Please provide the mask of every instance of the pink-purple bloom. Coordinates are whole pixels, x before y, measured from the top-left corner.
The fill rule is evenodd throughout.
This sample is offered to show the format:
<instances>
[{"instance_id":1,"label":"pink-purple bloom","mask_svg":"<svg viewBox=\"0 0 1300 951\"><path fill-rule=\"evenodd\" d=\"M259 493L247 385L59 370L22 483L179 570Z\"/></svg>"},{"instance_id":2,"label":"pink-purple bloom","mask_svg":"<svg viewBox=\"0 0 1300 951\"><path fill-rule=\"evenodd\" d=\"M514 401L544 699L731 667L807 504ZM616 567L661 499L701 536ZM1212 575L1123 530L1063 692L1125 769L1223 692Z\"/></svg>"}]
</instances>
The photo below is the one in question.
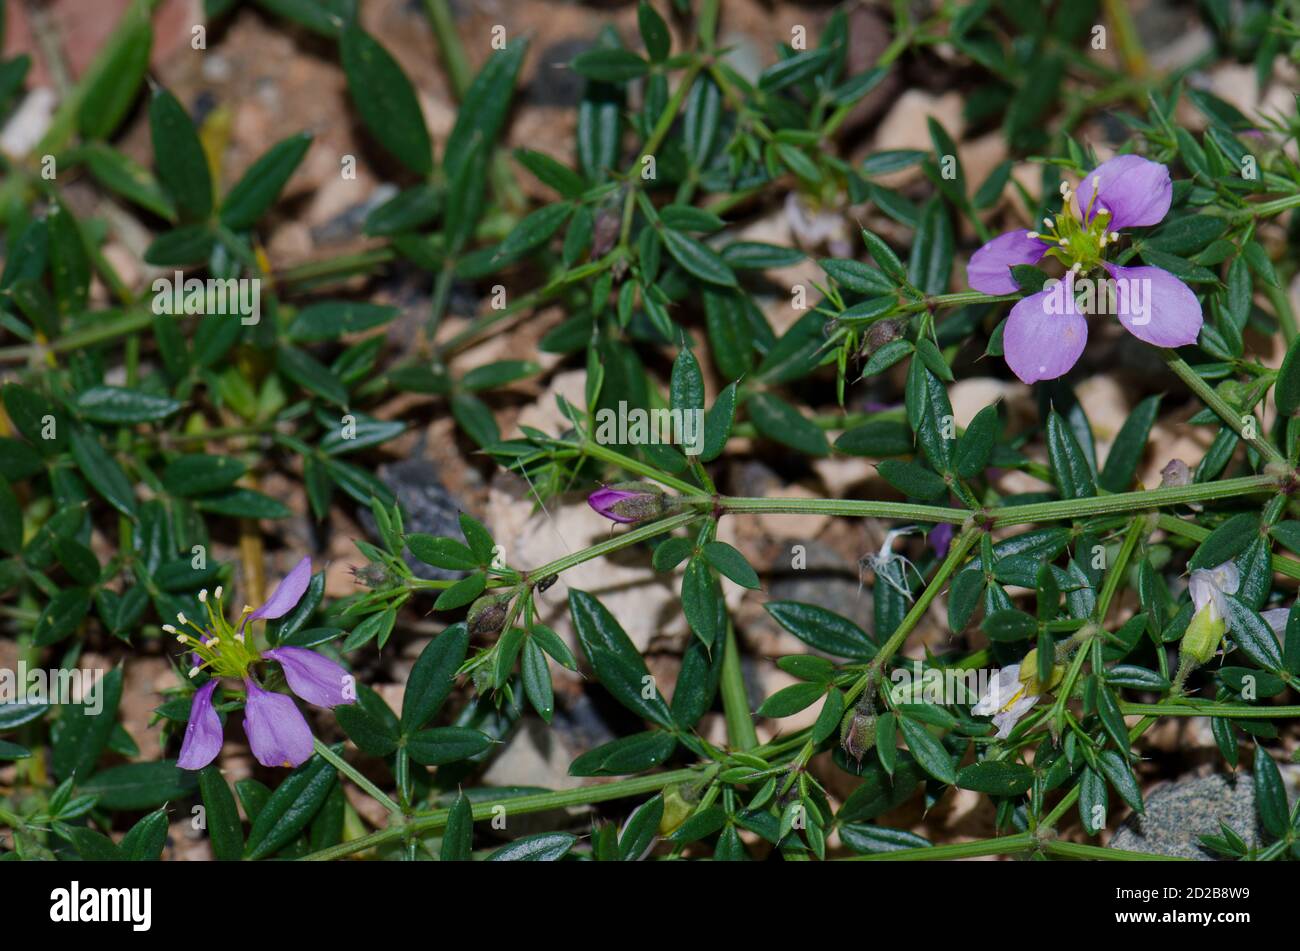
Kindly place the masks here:
<instances>
[{"instance_id":1,"label":"pink-purple bloom","mask_svg":"<svg viewBox=\"0 0 1300 951\"><path fill-rule=\"evenodd\" d=\"M627 482L604 487L592 493L587 499L591 508L604 517L618 523L636 523L650 518L662 516L670 513L673 503L658 487L650 483L638 482Z\"/></svg>"},{"instance_id":2,"label":"pink-purple bloom","mask_svg":"<svg viewBox=\"0 0 1300 951\"><path fill-rule=\"evenodd\" d=\"M1023 298L1012 307L1003 332L1003 353L1010 368L1025 384L1060 377L1070 370L1083 352L1089 331L1085 314L1110 311L1133 336L1155 346L1171 348L1196 343L1203 321L1201 306L1192 290L1171 273L1152 266L1123 267L1103 259L1105 249L1119 241L1121 229L1157 225L1168 213L1172 200L1172 183L1166 166L1135 155L1122 155L1101 164L1083 179L1077 193L1062 185L1066 208L1053 219L1045 219L1045 232L1016 230L990 240L973 255L967 268L970 287L988 294L1012 294L1018 289L1011 270L1016 265L1033 265L1050 255L1070 267L1064 281L1051 281L1039 292ZM1098 270L1106 272L1090 282L1087 277ZM1081 297L1075 287L1084 285Z\"/></svg>"},{"instance_id":3,"label":"pink-purple bloom","mask_svg":"<svg viewBox=\"0 0 1300 951\"><path fill-rule=\"evenodd\" d=\"M222 724L214 706L213 695L221 677L243 680L245 688L244 726L254 757L265 766L299 766L312 755L314 743L309 724L290 696L264 689L253 676L253 667L264 661L278 662L290 690L307 702L327 708L356 702L351 677L340 664L306 648L282 646L259 653L247 643L245 627L249 620L282 618L299 603L311 580L311 561L305 557L293 568L259 609L245 607L236 626L221 614L221 588L216 589L215 604L208 600L206 589L199 596L207 611L209 626L201 627L181 614L176 620L196 633L185 633L170 625L163 626L188 648L194 665L190 672L191 678L206 669L213 677L195 692L177 766L192 770L202 769L215 759L222 745Z\"/></svg>"}]
</instances>

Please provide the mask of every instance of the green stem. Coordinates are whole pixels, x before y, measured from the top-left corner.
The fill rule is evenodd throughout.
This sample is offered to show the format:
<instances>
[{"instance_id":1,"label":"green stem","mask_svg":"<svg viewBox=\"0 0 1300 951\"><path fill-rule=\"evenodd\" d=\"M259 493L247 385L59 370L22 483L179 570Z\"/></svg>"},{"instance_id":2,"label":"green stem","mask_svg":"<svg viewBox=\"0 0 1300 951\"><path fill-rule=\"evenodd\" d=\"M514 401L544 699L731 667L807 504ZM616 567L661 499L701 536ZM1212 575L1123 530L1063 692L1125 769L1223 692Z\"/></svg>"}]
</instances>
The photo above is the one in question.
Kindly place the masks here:
<instances>
[{"instance_id":1,"label":"green stem","mask_svg":"<svg viewBox=\"0 0 1300 951\"><path fill-rule=\"evenodd\" d=\"M355 768L318 739L313 740L315 752L334 766L340 772L346 775L358 786L392 813L399 815L403 812L401 807Z\"/></svg>"},{"instance_id":2,"label":"green stem","mask_svg":"<svg viewBox=\"0 0 1300 951\"><path fill-rule=\"evenodd\" d=\"M1161 353L1170 369L1211 409L1231 428L1270 462L1285 464L1285 459L1276 447L1258 435L1258 424L1252 427L1256 435L1245 434L1245 417L1250 415L1232 407L1173 350L1163 349Z\"/></svg>"},{"instance_id":3,"label":"green stem","mask_svg":"<svg viewBox=\"0 0 1300 951\"><path fill-rule=\"evenodd\" d=\"M932 846L848 857L844 861L881 861L886 862L909 861L923 861L970 858L1020 853L1033 849L1036 844L1035 837L1027 832L1013 835L948 845Z\"/></svg>"},{"instance_id":4,"label":"green stem","mask_svg":"<svg viewBox=\"0 0 1300 951\"><path fill-rule=\"evenodd\" d=\"M492 818L499 807L504 808L508 815L521 815L602 802L656 792L674 784L712 778L717 769L714 765L703 769L689 768L641 776L569 790L552 791L479 802L472 805L472 816L475 821ZM449 808L416 814L403 826L392 826L363 837L305 855L304 860L325 861L343 857L393 841L405 834L408 829L416 833L435 831L446 826L450 813Z\"/></svg>"},{"instance_id":5,"label":"green stem","mask_svg":"<svg viewBox=\"0 0 1300 951\"><path fill-rule=\"evenodd\" d=\"M1189 861L1181 856L1165 855L1111 848L1100 846L1048 839L1040 843L1042 850L1049 854L1067 858L1104 860L1102 861Z\"/></svg>"},{"instance_id":6,"label":"green stem","mask_svg":"<svg viewBox=\"0 0 1300 951\"><path fill-rule=\"evenodd\" d=\"M744 683L737 639L733 624L728 620L722 667L720 688L727 727L728 741L732 747L741 750L750 750L758 746L758 739L749 707L748 698Z\"/></svg>"}]
</instances>

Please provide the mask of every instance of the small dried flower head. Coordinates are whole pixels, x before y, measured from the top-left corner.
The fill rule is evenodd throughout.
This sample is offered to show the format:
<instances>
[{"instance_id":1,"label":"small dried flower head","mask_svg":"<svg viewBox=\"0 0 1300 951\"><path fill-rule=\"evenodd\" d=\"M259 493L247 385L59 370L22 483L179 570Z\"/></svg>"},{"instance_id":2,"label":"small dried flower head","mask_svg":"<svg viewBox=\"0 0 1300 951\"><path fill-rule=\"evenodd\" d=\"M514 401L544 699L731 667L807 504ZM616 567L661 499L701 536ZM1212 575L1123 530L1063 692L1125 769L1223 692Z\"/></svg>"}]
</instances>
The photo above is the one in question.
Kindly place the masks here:
<instances>
[{"instance_id":1,"label":"small dried flower head","mask_svg":"<svg viewBox=\"0 0 1300 951\"><path fill-rule=\"evenodd\" d=\"M1192 474L1188 465L1180 459L1174 458L1169 461L1161 471L1161 488L1191 485Z\"/></svg>"},{"instance_id":2,"label":"small dried flower head","mask_svg":"<svg viewBox=\"0 0 1300 951\"><path fill-rule=\"evenodd\" d=\"M356 583L371 589L381 589L387 587L391 579L388 568L380 562L370 562L360 567L351 565L349 569L354 577Z\"/></svg>"}]
</instances>

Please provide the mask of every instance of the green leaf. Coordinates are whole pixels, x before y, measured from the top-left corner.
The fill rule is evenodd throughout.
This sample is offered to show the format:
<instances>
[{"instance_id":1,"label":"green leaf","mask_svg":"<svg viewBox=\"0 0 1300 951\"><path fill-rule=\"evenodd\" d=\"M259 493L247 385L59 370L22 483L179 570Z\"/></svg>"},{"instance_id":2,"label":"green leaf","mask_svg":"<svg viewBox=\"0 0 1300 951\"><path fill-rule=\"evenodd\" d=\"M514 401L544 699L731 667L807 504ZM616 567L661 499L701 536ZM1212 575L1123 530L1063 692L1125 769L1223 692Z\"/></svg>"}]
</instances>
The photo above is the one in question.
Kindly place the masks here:
<instances>
[{"instance_id":1,"label":"green leaf","mask_svg":"<svg viewBox=\"0 0 1300 951\"><path fill-rule=\"evenodd\" d=\"M521 661L521 674L525 693L533 707L546 723L550 723L554 712L554 696L549 666L545 654L532 637L528 637L523 646Z\"/></svg>"},{"instance_id":2,"label":"green leaf","mask_svg":"<svg viewBox=\"0 0 1300 951\"><path fill-rule=\"evenodd\" d=\"M936 500L947 493L947 484L943 478L915 463L893 460L884 460L876 466L882 478L905 495L928 501Z\"/></svg>"},{"instance_id":3,"label":"green leaf","mask_svg":"<svg viewBox=\"0 0 1300 951\"><path fill-rule=\"evenodd\" d=\"M1047 436L1049 459L1055 480L1063 498L1072 499L1091 497L1097 493L1091 468L1073 433L1060 415L1053 410L1049 415Z\"/></svg>"},{"instance_id":4,"label":"green leaf","mask_svg":"<svg viewBox=\"0 0 1300 951\"><path fill-rule=\"evenodd\" d=\"M746 402L747 413L757 429L765 436L806 455L822 457L830 454L830 445L823 431L805 417L792 405L769 393L757 393Z\"/></svg>"},{"instance_id":5,"label":"green leaf","mask_svg":"<svg viewBox=\"0 0 1300 951\"><path fill-rule=\"evenodd\" d=\"M730 436L734 421L738 384L734 382L724 388L705 415L703 450L700 455L700 462L709 462L721 455Z\"/></svg>"},{"instance_id":6,"label":"green leaf","mask_svg":"<svg viewBox=\"0 0 1300 951\"><path fill-rule=\"evenodd\" d=\"M473 814L471 801L462 793L458 794L456 799L449 811L447 824L444 830L439 859L444 862L455 861L470 861L472 853L473 829Z\"/></svg>"},{"instance_id":7,"label":"green leaf","mask_svg":"<svg viewBox=\"0 0 1300 951\"><path fill-rule=\"evenodd\" d=\"M757 574L741 552L729 544L718 541L710 541L703 546L702 552L706 560L722 574L740 586L752 589L760 588L760 582Z\"/></svg>"},{"instance_id":8,"label":"green leaf","mask_svg":"<svg viewBox=\"0 0 1300 951\"><path fill-rule=\"evenodd\" d=\"M289 517L293 512L280 501L255 490L236 487L196 497L193 502L199 510L236 518L254 518L277 519Z\"/></svg>"},{"instance_id":9,"label":"green leaf","mask_svg":"<svg viewBox=\"0 0 1300 951\"><path fill-rule=\"evenodd\" d=\"M959 770L956 776L956 783L959 787L994 796L1014 796L1026 792L1033 783L1033 770L1023 764L988 760L971 764Z\"/></svg>"},{"instance_id":10,"label":"green leaf","mask_svg":"<svg viewBox=\"0 0 1300 951\"><path fill-rule=\"evenodd\" d=\"M771 601L763 606L779 624L793 635L816 649L835 656L858 659L869 659L875 655L877 648L864 631L850 620L817 605L791 601Z\"/></svg>"},{"instance_id":11,"label":"green leaf","mask_svg":"<svg viewBox=\"0 0 1300 951\"><path fill-rule=\"evenodd\" d=\"M245 858L254 860L273 855L289 843L305 829L332 791L337 778L334 766L318 755L314 755L304 764L293 771L279 785L262 807L251 827L247 840Z\"/></svg>"},{"instance_id":12,"label":"green leaf","mask_svg":"<svg viewBox=\"0 0 1300 951\"><path fill-rule=\"evenodd\" d=\"M673 724L671 714L665 702L655 686L642 658L613 615L593 595L571 588L569 595L569 604L579 642L601 684L624 706L646 719L669 730ZM643 694L647 690L651 693L648 699Z\"/></svg>"},{"instance_id":13,"label":"green leaf","mask_svg":"<svg viewBox=\"0 0 1300 951\"><path fill-rule=\"evenodd\" d=\"M1144 812L1140 790L1130 765L1120 752L1112 749L1107 749L1098 754L1097 764L1101 772L1125 802L1136 812L1140 814Z\"/></svg>"},{"instance_id":14,"label":"green leaf","mask_svg":"<svg viewBox=\"0 0 1300 951\"><path fill-rule=\"evenodd\" d=\"M1226 620L1233 640L1252 661L1264 669L1280 674L1284 673L1281 649L1276 636L1266 622L1252 609L1235 595L1224 593Z\"/></svg>"},{"instance_id":15,"label":"green leaf","mask_svg":"<svg viewBox=\"0 0 1300 951\"><path fill-rule=\"evenodd\" d=\"M352 101L368 130L383 147L409 169L419 175L428 176L433 170L432 145L415 90L396 60L354 20L346 24L339 37L340 56Z\"/></svg>"},{"instance_id":16,"label":"green leaf","mask_svg":"<svg viewBox=\"0 0 1300 951\"><path fill-rule=\"evenodd\" d=\"M168 463L162 474L163 485L169 494L186 497L217 491L233 485L247 470L245 464L234 457L196 454L177 456Z\"/></svg>"},{"instance_id":17,"label":"green leaf","mask_svg":"<svg viewBox=\"0 0 1300 951\"><path fill-rule=\"evenodd\" d=\"M448 628L425 647L412 669L405 689L401 718L402 732L408 736L418 730L436 715L452 689L457 671L464 660L468 645L468 630L463 622Z\"/></svg>"},{"instance_id":18,"label":"green leaf","mask_svg":"<svg viewBox=\"0 0 1300 951\"><path fill-rule=\"evenodd\" d=\"M1130 489L1146 449L1147 438L1158 411L1160 396L1156 395L1142 400L1127 417L1111 448L1106 462L1097 480L1098 486L1110 492L1124 492Z\"/></svg>"},{"instance_id":19,"label":"green leaf","mask_svg":"<svg viewBox=\"0 0 1300 951\"><path fill-rule=\"evenodd\" d=\"M576 837L568 833L548 832L525 837L515 841L494 851L487 857L486 861L557 861L565 856L577 841Z\"/></svg>"},{"instance_id":20,"label":"green leaf","mask_svg":"<svg viewBox=\"0 0 1300 951\"><path fill-rule=\"evenodd\" d=\"M725 609L722 604L721 593L715 578L703 559L692 558L683 575L682 586L682 601L683 611L691 629L704 645L711 647L718 642L725 616Z\"/></svg>"},{"instance_id":21,"label":"green leaf","mask_svg":"<svg viewBox=\"0 0 1300 951\"><path fill-rule=\"evenodd\" d=\"M951 756L940 742L921 724L906 716L898 718L898 724L909 749L925 772L941 782L950 785L956 784L957 776Z\"/></svg>"},{"instance_id":22,"label":"green leaf","mask_svg":"<svg viewBox=\"0 0 1300 951\"><path fill-rule=\"evenodd\" d=\"M659 233L669 253L680 266L690 274L707 283L730 287L736 286L737 282L734 274L728 265L716 252L693 237L664 227Z\"/></svg>"},{"instance_id":23,"label":"green leaf","mask_svg":"<svg viewBox=\"0 0 1300 951\"><path fill-rule=\"evenodd\" d=\"M784 688L766 699L755 714L761 716L775 718L788 717L810 706L826 693L826 685L818 683L797 683Z\"/></svg>"},{"instance_id":24,"label":"green leaf","mask_svg":"<svg viewBox=\"0 0 1300 951\"><path fill-rule=\"evenodd\" d=\"M156 808L166 802L183 799L194 791L198 782L196 773L178 768L173 760L161 760L152 762L130 763L98 772L90 780L78 784L79 794L97 797L99 808L111 811L138 811Z\"/></svg>"},{"instance_id":25,"label":"green leaf","mask_svg":"<svg viewBox=\"0 0 1300 951\"><path fill-rule=\"evenodd\" d=\"M439 727L420 731L406 737L406 746L413 761L428 766L439 766L468 759L481 753L492 745L492 738L478 730L462 727Z\"/></svg>"},{"instance_id":26,"label":"green leaf","mask_svg":"<svg viewBox=\"0 0 1300 951\"><path fill-rule=\"evenodd\" d=\"M119 465L103 448L93 434L74 429L71 438L71 453L78 467L87 480L114 509L131 518L136 517L136 503L132 485Z\"/></svg>"},{"instance_id":27,"label":"green leaf","mask_svg":"<svg viewBox=\"0 0 1300 951\"><path fill-rule=\"evenodd\" d=\"M961 478L970 479L982 474L988 464L999 434L999 420L996 406L988 406L976 414L958 442L956 460L956 471Z\"/></svg>"},{"instance_id":28,"label":"green leaf","mask_svg":"<svg viewBox=\"0 0 1300 951\"><path fill-rule=\"evenodd\" d=\"M110 385L96 385L80 392L72 401L77 414L83 418L94 422L114 424L132 424L161 420L181 409L183 404L170 398L140 391Z\"/></svg>"},{"instance_id":29,"label":"green leaf","mask_svg":"<svg viewBox=\"0 0 1300 951\"><path fill-rule=\"evenodd\" d=\"M612 47L595 47L576 56L570 64L572 69L587 78L601 82L620 83L635 79L646 74L649 70L649 65L645 60L628 50Z\"/></svg>"},{"instance_id":30,"label":"green leaf","mask_svg":"<svg viewBox=\"0 0 1300 951\"><path fill-rule=\"evenodd\" d=\"M471 549L461 543L449 538L432 536L420 533L406 535L407 548L421 561L427 564L446 569L468 571L482 567L482 562Z\"/></svg>"},{"instance_id":31,"label":"green leaf","mask_svg":"<svg viewBox=\"0 0 1300 951\"><path fill-rule=\"evenodd\" d=\"M358 748L369 755L381 757L389 756L397 749L400 739L400 728L398 720L386 703L376 692L362 684L358 684L356 703L337 706L334 711L339 724Z\"/></svg>"},{"instance_id":32,"label":"green leaf","mask_svg":"<svg viewBox=\"0 0 1300 951\"><path fill-rule=\"evenodd\" d=\"M136 97L147 70L153 41L153 34L147 7L133 3L118 23L112 44L104 46L81 80L87 88L78 108L78 125L83 139L102 139L111 135L125 115Z\"/></svg>"},{"instance_id":33,"label":"green leaf","mask_svg":"<svg viewBox=\"0 0 1300 951\"><path fill-rule=\"evenodd\" d=\"M1290 825L1287 793L1279 770L1271 755L1257 745L1253 769L1255 797L1257 810L1267 831L1278 838L1287 834Z\"/></svg>"},{"instance_id":34,"label":"green leaf","mask_svg":"<svg viewBox=\"0 0 1300 951\"><path fill-rule=\"evenodd\" d=\"M209 218L213 207L213 185L206 157L194 126L186 110L171 92L159 87L154 92L150 105L150 125L156 170L159 181L172 200L182 219L196 221Z\"/></svg>"},{"instance_id":35,"label":"green leaf","mask_svg":"<svg viewBox=\"0 0 1300 951\"><path fill-rule=\"evenodd\" d=\"M349 400L347 389L334 373L303 350L287 346L281 346L275 350L277 369L292 381L312 393L340 407L347 407Z\"/></svg>"},{"instance_id":36,"label":"green leaf","mask_svg":"<svg viewBox=\"0 0 1300 951\"><path fill-rule=\"evenodd\" d=\"M1278 415L1285 417L1293 416L1300 407L1300 338L1296 338L1290 345L1278 372L1274 394Z\"/></svg>"},{"instance_id":37,"label":"green leaf","mask_svg":"<svg viewBox=\"0 0 1300 951\"><path fill-rule=\"evenodd\" d=\"M515 151L514 157L541 181L567 198L576 198L586 190L586 184L582 177L565 165L545 153L522 148Z\"/></svg>"},{"instance_id":38,"label":"green leaf","mask_svg":"<svg viewBox=\"0 0 1300 951\"><path fill-rule=\"evenodd\" d=\"M876 296L895 293L895 285L882 271L869 265L850 259L827 259L817 261L824 271L845 288L855 293Z\"/></svg>"},{"instance_id":39,"label":"green leaf","mask_svg":"<svg viewBox=\"0 0 1300 951\"><path fill-rule=\"evenodd\" d=\"M199 772L199 788L204 803L206 824L214 855L219 861L237 861L242 857L244 846L242 826L233 794L217 766L209 765Z\"/></svg>"},{"instance_id":40,"label":"green leaf","mask_svg":"<svg viewBox=\"0 0 1300 951\"><path fill-rule=\"evenodd\" d=\"M676 746L676 740L670 732L655 730L636 734L604 744L581 755L570 765L569 774L575 776L623 775L641 772L662 764L671 756Z\"/></svg>"},{"instance_id":41,"label":"green leaf","mask_svg":"<svg viewBox=\"0 0 1300 951\"><path fill-rule=\"evenodd\" d=\"M671 38L667 24L650 3L646 0L640 0L638 7L638 25L642 40L652 61L658 63L667 58L671 48Z\"/></svg>"},{"instance_id":42,"label":"green leaf","mask_svg":"<svg viewBox=\"0 0 1300 951\"><path fill-rule=\"evenodd\" d=\"M922 219L913 242L908 271L908 280L916 287L925 293L934 295L946 293L953 259L954 245L952 226L944 204L936 197L927 204L922 214Z\"/></svg>"},{"instance_id":43,"label":"green leaf","mask_svg":"<svg viewBox=\"0 0 1300 951\"><path fill-rule=\"evenodd\" d=\"M91 595L89 589L82 587L73 587L60 590L48 603L37 619L32 632L33 644L38 647L49 646L62 640L74 631L88 612L91 604Z\"/></svg>"},{"instance_id":44,"label":"green leaf","mask_svg":"<svg viewBox=\"0 0 1300 951\"><path fill-rule=\"evenodd\" d=\"M272 205L304 157L312 141L312 136L304 131L280 141L255 161L225 197L221 205L220 218L224 225L238 231L252 227Z\"/></svg>"}]
</instances>

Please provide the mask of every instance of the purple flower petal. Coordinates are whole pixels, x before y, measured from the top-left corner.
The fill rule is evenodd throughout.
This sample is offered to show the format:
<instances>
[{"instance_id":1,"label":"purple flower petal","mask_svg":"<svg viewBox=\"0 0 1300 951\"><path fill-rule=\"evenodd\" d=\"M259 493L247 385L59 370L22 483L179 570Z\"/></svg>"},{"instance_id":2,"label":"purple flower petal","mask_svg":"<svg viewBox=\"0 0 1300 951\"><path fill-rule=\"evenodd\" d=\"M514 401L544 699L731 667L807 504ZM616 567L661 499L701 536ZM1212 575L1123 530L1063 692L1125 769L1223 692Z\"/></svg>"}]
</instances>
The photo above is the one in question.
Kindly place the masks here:
<instances>
[{"instance_id":1,"label":"purple flower petal","mask_svg":"<svg viewBox=\"0 0 1300 951\"><path fill-rule=\"evenodd\" d=\"M1062 376L1074 366L1085 347L1088 331L1086 319L1080 315L1052 313L1047 310L1047 301L1060 291L1045 290L1021 300L1012 308L1003 331L1003 349L1006 362L1020 380L1028 384Z\"/></svg>"},{"instance_id":2,"label":"purple flower petal","mask_svg":"<svg viewBox=\"0 0 1300 951\"><path fill-rule=\"evenodd\" d=\"M1121 323L1133 335L1152 345L1171 348L1193 344L1197 341L1203 322L1202 308L1193 291L1180 280L1168 272L1156 267L1123 267L1103 262L1106 271L1116 280L1115 311Z\"/></svg>"},{"instance_id":3,"label":"purple flower petal","mask_svg":"<svg viewBox=\"0 0 1300 951\"><path fill-rule=\"evenodd\" d=\"M973 254L967 267L967 279L970 287L987 294L1012 294L1019 289L1011 274L1011 266L1024 264L1031 265L1041 260L1049 245L1037 239L1029 238L1027 230L1022 229L1000 235L985 244Z\"/></svg>"},{"instance_id":4,"label":"purple flower petal","mask_svg":"<svg viewBox=\"0 0 1300 951\"><path fill-rule=\"evenodd\" d=\"M218 682L214 678L198 689L193 698L189 717L177 766L189 770L200 770L212 762L220 752L223 738L221 721L214 707L212 697Z\"/></svg>"},{"instance_id":5,"label":"purple flower petal","mask_svg":"<svg viewBox=\"0 0 1300 951\"><path fill-rule=\"evenodd\" d=\"M244 723L251 750L260 764L270 767L287 766L298 767L311 756L313 751L313 738L308 724L292 699L286 695L263 690L249 679L245 679L247 694Z\"/></svg>"},{"instance_id":6,"label":"purple flower petal","mask_svg":"<svg viewBox=\"0 0 1300 951\"><path fill-rule=\"evenodd\" d=\"M328 708L343 704L350 704L356 701L352 675L336 662L314 651L302 648L285 646L263 652L262 658L275 660L281 665L290 689L298 696L309 703Z\"/></svg>"},{"instance_id":7,"label":"purple flower petal","mask_svg":"<svg viewBox=\"0 0 1300 951\"><path fill-rule=\"evenodd\" d=\"M947 554L954 535L955 527L950 523L939 523L931 529L926 540L939 559L945 558Z\"/></svg>"},{"instance_id":8,"label":"purple flower petal","mask_svg":"<svg viewBox=\"0 0 1300 951\"><path fill-rule=\"evenodd\" d=\"M636 498L639 493L609 488L602 488L591 494L588 499L588 503L597 513L610 520L622 523L631 523L638 520L621 514L614 508L618 503L628 499Z\"/></svg>"},{"instance_id":9,"label":"purple flower petal","mask_svg":"<svg viewBox=\"0 0 1300 951\"><path fill-rule=\"evenodd\" d=\"M1172 183L1168 169L1163 165L1135 155L1122 155L1103 163L1085 177L1078 188L1076 200L1080 214L1087 214L1089 223L1102 207L1110 211L1108 229L1113 230L1154 225L1160 222L1169 211L1172 198ZM1097 194L1089 212L1089 204L1095 188Z\"/></svg>"},{"instance_id":10,"label":"purple flower petal","mask_svg":"<svg viewBox=\"0 0 1300 951\"><path fill-rule=\"evenodd\" d=\"M311 560L309 556L304 558L285 576L267 601L248 617L248 621L263 619L276 619L285 615L296 606L309 586L311 579Z\"/></svg>"}]
</instances>

